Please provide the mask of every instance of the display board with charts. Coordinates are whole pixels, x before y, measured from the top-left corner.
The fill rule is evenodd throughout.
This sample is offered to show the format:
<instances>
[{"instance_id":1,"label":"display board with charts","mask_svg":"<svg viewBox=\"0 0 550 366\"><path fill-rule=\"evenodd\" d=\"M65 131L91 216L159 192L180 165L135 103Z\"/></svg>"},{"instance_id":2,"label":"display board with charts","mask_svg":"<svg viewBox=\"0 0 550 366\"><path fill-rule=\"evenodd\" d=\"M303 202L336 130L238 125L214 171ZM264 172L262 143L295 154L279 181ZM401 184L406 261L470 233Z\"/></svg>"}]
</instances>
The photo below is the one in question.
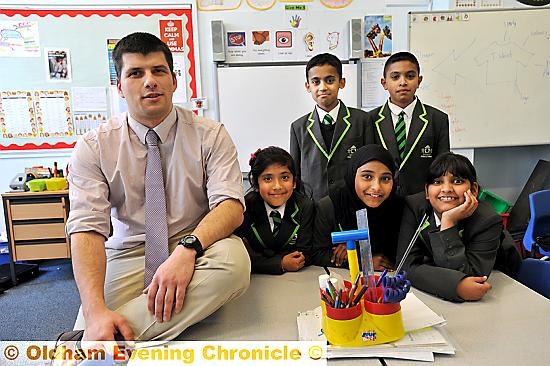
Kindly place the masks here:
<instances>
[{"instance_id":1,"label":"display board with charts","mask_svg":"<svg viewBox=\"0 0 550 366\"><path fill-rule=\"evenodd\" d=\"M72 148L79 136L107 121L112 114L125 110L125 103L118 95L116 87L116 73L111 57L114 46L119 39L132 32L141 31L155 34L169 46L173 54L174 64L178 87L174 95L174 102L186 106L200 93L198 52L194 46L197 35L194 29L195 10L191 4L169 6L165 5L129 8L123 7L65 7L58 9L52 7L42 8L25 6L0 9L0 61L3 71L0 75L0 150L26 150Z\"/></svg>"}]
</instances>

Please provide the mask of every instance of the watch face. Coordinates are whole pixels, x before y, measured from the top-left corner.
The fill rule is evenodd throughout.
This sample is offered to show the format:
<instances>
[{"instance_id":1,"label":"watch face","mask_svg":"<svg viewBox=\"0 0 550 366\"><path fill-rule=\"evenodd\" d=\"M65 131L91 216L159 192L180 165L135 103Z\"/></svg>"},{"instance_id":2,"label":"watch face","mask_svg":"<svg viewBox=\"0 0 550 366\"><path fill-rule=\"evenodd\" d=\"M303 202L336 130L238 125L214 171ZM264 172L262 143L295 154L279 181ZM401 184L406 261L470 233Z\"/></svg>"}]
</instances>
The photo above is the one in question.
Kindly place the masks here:
<instances>
[{"instance_id":1,"label":"watch face","mask_svg":"<svg viewBox=\"0 0 550 366\"><path fill-rule=\"evenodd\" d=\"M194 249L197 253L197 258L203 255L204 251L201 244L199 240L196 236L192 235L190 235L183 237L179 244L183 244L183 246L187 248Z\"/></svg>"},{"instance_id":2,"label":"watch face","mask_svg":"<svg viewBox=\"0 0 550 366\"><path fill-rule=\"evenodd\" d=\"M191 245L195 243L197 239L195 238L197 237L192 236L188 236L184 238L184 243L187 244Z\"/></svg>"}]
</instances>

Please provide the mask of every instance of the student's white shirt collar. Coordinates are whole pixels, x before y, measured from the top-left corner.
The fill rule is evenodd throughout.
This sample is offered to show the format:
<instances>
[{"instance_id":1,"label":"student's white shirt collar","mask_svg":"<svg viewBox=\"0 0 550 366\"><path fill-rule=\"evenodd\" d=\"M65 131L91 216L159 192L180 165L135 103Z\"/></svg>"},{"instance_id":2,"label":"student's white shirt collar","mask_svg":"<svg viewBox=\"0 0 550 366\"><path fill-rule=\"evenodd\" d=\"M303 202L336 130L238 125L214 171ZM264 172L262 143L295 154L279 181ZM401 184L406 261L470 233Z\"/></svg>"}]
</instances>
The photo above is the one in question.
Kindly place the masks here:
<instances>
[{"instance_id":1,"label":"student's white shirt collar","mask_svg":"<svg viewBox=\"0 0 550 366\"><path fill-rule=\"evenodd\" d=\"M276 208L273 208L270 206L264 201L264 203L266 210L268 218L268 220L270 224L271 230L273 230L273 221L270 215L272 211L278 211L280 214L282 219L284 216L286 204L286 203Z\"/></svg>"},{"instance_id":2,"label":"student's white shirt collar","mask_svg":"<svg viewBox=\"0 0 550 366\"><path fill-rule=\"evenodd\" d=\"M433 214L435 223L437 228L441 226L441 220L435 212Z\"/></svg>"},{"instance_id":3,"label":"student's white shirt collar","mask_svg":"<svg viewBox=\"0 0 550 366\"><path fill-rule=\"evenodd\" d=\"M328 114L332 117L333 123L333 124L336 123L340 108L341 103L338 99L338 104L330 111L328 113L321 108L317 105L316 104L316 109L319 117L319 121L323 121L324 117Z\"/></svg>"},{"instance_id":4,"label":"student's white shirt collar","mask_svg":"<svg viewBox=\"0 0 550 366\"><path fill-rule=\"evenodd\" d=\"M394 104L388 99L388 105L391 112L393 124L396 125L398 119L398 115L403 111L406 113L404 117L406 126L406 130L408 134L408 132L412 118L412 116L418 100L419 99L415 97L413 101L406 107L404 109Z\"/></svg>"},{"instance_id":5,"label":"student's white shirt collar","mask_svg":"<svg viewBox=\"0 0 550 366\"><path fill-rule=\"evenodd\" d=\"M177 116L176 109L172 107L172 109L168 116L158 125L153 129L159 137L161 143L165 142L171 129L176 122ZM142 124L130 116L128 112L128 123L131 129L135 132L139 139L143 144L146 144L145 139L146 135L150 128Z\"/></svg>"}]
</instances>

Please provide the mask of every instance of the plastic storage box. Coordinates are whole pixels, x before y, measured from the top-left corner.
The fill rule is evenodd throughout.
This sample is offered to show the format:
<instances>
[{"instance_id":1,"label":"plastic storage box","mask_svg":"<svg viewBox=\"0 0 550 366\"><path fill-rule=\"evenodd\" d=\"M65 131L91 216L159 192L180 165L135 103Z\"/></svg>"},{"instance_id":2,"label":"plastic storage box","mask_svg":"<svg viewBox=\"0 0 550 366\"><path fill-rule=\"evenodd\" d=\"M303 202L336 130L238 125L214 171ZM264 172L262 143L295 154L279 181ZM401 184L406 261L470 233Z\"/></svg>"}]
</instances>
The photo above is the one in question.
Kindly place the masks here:
<instances>
[{"instance_id":1,"label":"plastic storage box","mask_svg":"<svg viewBox=\"0 0 550 366\"><path fill-rule=\"evenodd\" d=\"M27 182L26 183L28 187L31 192L37 192L46 190L46 184L45 179L34 179Z\"/></svg>"},{"instance_id":2,"label":"plastic storage box","mask_svg":"<svg viewBox=\"0 0 550 366\"><path fill-rule=\"evenodd\" d=\"M488 190L482 189L478 197L479 200L484 201L490 204L495 210L499 214L503 214L507 212L513 205L501 198L496 195Z\"/></svg>"},{"instance_id":3,"label":"plastic storage box","mask_svg":"<svg viewBox=\"0 0 550 366\"><path fill-rule=\"evenodd\" d=\"M48 191L54 191L63 190L67 188L67 179L65 178L51 178L45 180L46 187Z\"/></svg>"}]
</instances>

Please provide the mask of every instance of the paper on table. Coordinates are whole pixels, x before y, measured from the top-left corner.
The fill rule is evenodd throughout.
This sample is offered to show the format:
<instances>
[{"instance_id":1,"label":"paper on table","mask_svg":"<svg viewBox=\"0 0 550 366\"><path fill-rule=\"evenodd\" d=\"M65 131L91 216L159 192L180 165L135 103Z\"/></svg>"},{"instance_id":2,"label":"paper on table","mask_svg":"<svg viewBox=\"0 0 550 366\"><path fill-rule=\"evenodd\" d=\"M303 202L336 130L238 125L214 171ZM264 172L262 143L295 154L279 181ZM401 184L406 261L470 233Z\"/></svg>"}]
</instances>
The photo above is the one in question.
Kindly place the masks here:
<instances>
[{"instance_id":1,"label":"paper on table","mask_svg":"<svg viewBox=\"0 0 550 366\"><path fill-rule=\"evenodd\" d=\"M434 312L417 297L413 293L409 292L406 297L401 303L402 314L405 332L428 327L445 323L445 319Z\"/></svg>"},{"instance_id":2,"label":"paper on table","mask_svg":"<svg viewBox=\"0 0 550 366\"><path fill-rule=\"evenodd\" d=\"M322 317L322 311L320 306L317 308L303 312L298 313L297 320L299 340L305 341L322 340L326 340L321 327Z\"/></svg>"},{"instance_id":3,"label":"paper on table","mask_svg":"<svg viewBox=\"0 0 550 366\"><path fill-rule=\"evenodd\" d=\"M449 354L455 354L455 348L445 336L441 326L434 326L409 332L401 339L395 342L391 343L394 346L401 348L416 349L416 350L423 349L436 353Z\"/></svg>"},{"instance_id":4,"label":"paper on table","mask_svg":"<svg viewBox=\"0 0 550 366\"><path fill-rule=\"evenodd\" d=\"M353 348L329 346L327 352L327 358L371 358L375 357L390 358L395 358L411 360L433 362L434 360L434 354L430 351L422 350L400 349L393 347L384 348L362 347L357 347Z\"/></svg>"}]
</instances>

